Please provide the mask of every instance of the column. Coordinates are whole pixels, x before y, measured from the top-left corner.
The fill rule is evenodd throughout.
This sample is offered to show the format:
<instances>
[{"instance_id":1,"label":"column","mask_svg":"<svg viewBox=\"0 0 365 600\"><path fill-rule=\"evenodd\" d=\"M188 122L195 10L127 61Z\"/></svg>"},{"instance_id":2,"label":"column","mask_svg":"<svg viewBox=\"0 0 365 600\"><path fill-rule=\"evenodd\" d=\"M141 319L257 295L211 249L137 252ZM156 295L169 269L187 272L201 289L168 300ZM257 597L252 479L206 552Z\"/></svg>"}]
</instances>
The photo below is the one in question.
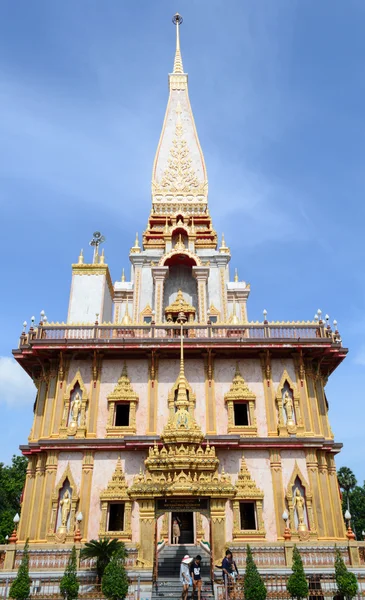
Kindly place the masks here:
<instances>
[{"instance_id":1,"label":"column","mask_svg":"<svg viewBox=\"0 0 365 600\"><path fill-rule=\"evenodd\" d=\"M320 417L320 423L322 434L325 438L331 438L332 436L330 431L328 419L327 414L327 408L324 390L323 384L323 380L321 376L318 376L315 387L316 388L316 392L318 404L319 413Z\"/></svg>"},{"instance_id":2,"label":"column","mask_svg":"<svg viewBox=\"0 0 365 600\"><path fill-rule=\"evenodd\" d=\"M139 322L140 302L140 293L142 277L142 269L144 261L145 260L143 256L137 256L133 255L134 277L134 282L133 305L133 324L137 324Z\"/></svg>"},{"instance_id":3,"label":"column","mask_svg":"<svg viewBox=\"0 0 365 600\"><path fill-rule=\"evenodd\" d=\"M34 416L34 421L32 430L30 438L33 440L38 440L40 436L44 412L46 395L47 395L48 379L48 373L47 375L43 375L39 378L38 389L35 411Z\"/></svg>"},{"instance_id":4,"label":"column","mask_svg":"<svg viewBox=\"0 0 365 600\"><path fill-rule=\"evenodd\" d=\"M330 499L332 504L333 510L335 529L335 537L338 539L346 539L346 530L342 510L342 505L337 477L337 473L334 456L332 453L327 453L328 474L328 478L330 491Z\"/></svg>"},{"instance_id":5,"label":"column","mask_svg":"<svg viewBox=\"0 0 365 600\"><path fill-rule=\"evenodd\" d=\"M82 473L80 489L80 494L79 509L83 515L83 520L81 524L81 533L83 541L88 539L88 525L90 505L91 495L91 488L93 475L94 459L94 452L87 450L84 453L82 465Z\"/></svg>"},{"instance_id":6,"label":"column","mask_svg":"<svg viewBox=\"0 0 365 600\"><path fill-rule=\"evenodd\" d=\"M50 437L51 432L52 420L53 411L54 407L57 383L57 366L58 360L54 359L50 361L50 368L47 395L45 402L44 414L42 424L42 429L40 435L41 438L46 438Z\"/></svg>"},{"instance_id":7,"label":"column","mask_svg":"<svg viewBox=\"0 0 365 600\"><path fill-rule=\"evenodd\" d=\"M318 451L318 465L320 488L320 492L324 509L325 523L325 527L328 537L333 538L335 537L333 514L332 510L331 491L329 487L328 476L328 468L326 456L326 452L322 451Z\"/></svg>"},{"instance_id":8,"label":"column","mask_svg":"<svg viewBox=\"0 0 365 600\"><path fill-rule=\"evenodd\" d=\"M227 500L224 498L211 498L211 525L212 529L211 533L212 539L212 549L213 559L215 562L224 556L224 552L226 540L226 504Z\"/></svg>"},{"instance_id":9,"label":"column","mask_svg":"<svg viewBox=\"0 0 365 600\"><path fill-rule=\"evenodd\" d=\"M140 514L140 550L141 556L139 557L143 562L143 566L147 568L153 568L153 563L155 547L154 541L155 535L155 502L154 498L144 498L138 501Z\"/></svg>"},{"instance_id":10,"label":"column","mask_svg":"<svg viewBox=\"0 0 365 600\"><path fill-rule=\"evenodd\" d=\"M52 418L51 437L59 437L59 431L61 424L63 414L64 404L64 395L66 391L67 387L67 381L70 362L70 358L65 358L63 353L61 351L58 372L58 378L56 386L55 395L53 415Z\"/></svg>"},{"instance_id":11,"label":"column","mask_svg":"<svg viewBox=\"0 0 365 600\"><path fill-rule=\"evenodd\" d=\"M318 535L321 538L326 537L326 533L324 515L324 509L322 502L319 483L318 462L315 449L306 450L306 459L309 482L313 497L313 516Z\"/></svg>"},{"instance_id":12,"label":"column","mask_svg":"<svg viewBox=\"0 0 365 600\"><path fill-rule=\"evenodd\" d=\"M295 364L296 380L297 388L299 392L300 402L302 409L302 414L304 421L304 435L309 436L313 436L313 427L310 414L308 396L305 373L305 369L304 365L303 360L300 354L293 354L294 364Z\"/></svg>"},{"instance_id":13,"label":"column","mask_svg":"<svg viewBox=\"0 0 365 600\"><path fill-rule=\"evenodd\" d=\"M42 453L37 456L37 460L35 474L35 480L29 520L29 534L30 541L35 541L39 538L37 538L39 526L39 506L40 500L43 496L44 477L45 473L46 453Z\"/></svg>"},{"instance_id":14,"label":"column","mask_svg":"<svg viewBox=\"0 0 365 600\"><path fill-rule=\"evenodd\" d=\"M149 368L148 391L148 413L147 434L152 435L156 434L157 424L158 398L158 356L156 352L152 351L150 363Z\"/></svg>"},{"instance_id":15,"label":"column","mask_svg":"<svg viewBox=\"0 0 365 600\"><path fill-rule=\"evenodd\" d=\"M35 480L36 456L30 456L28 459L28 465L27 467L24 494L20 519L18 530L18 535L19 541L25 541L29 534L30 512L33 495L33 491Z\"/></svg>"},{"instance_id":16,"label":"column","mask_svg":"<svg viewBox=\"0 0 365 600\"><path fill-rule=\"evenodd\" d=\"M163 307L164 287L164 283L169 271L169 267L152 267L152 272L154 283L155 307L154 305L155 315L155 320L157 325L163 323Z\"/></svg>"},{"instance_id":17,"label":"column","mask_svg":"<svg viewBox=\"0 0 365 600\"><path fill-rule=\"evenodd\" d=\"M209 267L199 267L195 266L191 269L197 281L198 296L199 316L199 323L203 324L207 322L207 283L209 275Z\"/></svg>"},{"instance_id":18,"label":"column","mask_svg":"<svg viewBox=\"0 0 365 600\"><path fill-rule=\"evenodd\" d=\"M88 403L88 423L86 437L89 438L96 438L97 421L98 411L100 396L100 383L102 367L103 354L95 354L93 363L92 374L92 380L90 386L89 398Z\"/></svg>"},{"instance_id":19,"label":"column","mask_svg":"<svg viewBox=\"0 0 365 600\"><path fill-rule=\"evenodd\" d=\"M39 506L38 513L40 517L39 522L38 539L47 541L46 539L52 506L52 495L54 490L57 472L58 454L56 451L48 451L45 467L44 486L44 491L42 499L39 499Z\"/></svg>"},{"instance_id":20,"label":"column","mask_svg":"<svg viewBox=\"0 0 365 600\"><path fill-rule=\"evenodd\" d=\"M268 433L269 438L278 435L276 419L275 399L275 395L273 391L271 361L271 356L268 350L266 352L260 353L260 357L262 372L265 400L267 421Z\"/></svg>"},{"instance_id":21,"label":"column","mask_svg":"<svg viewBox=\"0 0 365 600\"><path fill-rule=\"evenodd\" d=\"M228 321L227 298L226 273L227 269L227 265L230 259L229 255L225 254L216 257L216 261L219 269L219 285L220 289L221 309L221 318L222 322L226 324Z\"/></svg>"},{"instance_id":22,"label":"column","mask_svg":"<svg viewBox=\"0 0 365 600\"><path fill-rule=\"evenodd\" d=\"M274 504L276 524L277 538L283 537L284 533L285 524L282 518L282 515L285 509L285 503L282 471L281 454L279 449L270 449L270 466L274 499Z\"/></svg>"},{"instance_id":23,"label":"column","mask_svg":"<svg viewBox=\"0 0 365 600\"><path fill-rule=\"evenodd\" d=\"M308 396L311 419L313 428L313 432L315 436L321 436L321 432L319 420L319 415L317 401L314 384L314 375L311 369L307 368L306 373L306 380Z\"/></svg>"}]
</instances>

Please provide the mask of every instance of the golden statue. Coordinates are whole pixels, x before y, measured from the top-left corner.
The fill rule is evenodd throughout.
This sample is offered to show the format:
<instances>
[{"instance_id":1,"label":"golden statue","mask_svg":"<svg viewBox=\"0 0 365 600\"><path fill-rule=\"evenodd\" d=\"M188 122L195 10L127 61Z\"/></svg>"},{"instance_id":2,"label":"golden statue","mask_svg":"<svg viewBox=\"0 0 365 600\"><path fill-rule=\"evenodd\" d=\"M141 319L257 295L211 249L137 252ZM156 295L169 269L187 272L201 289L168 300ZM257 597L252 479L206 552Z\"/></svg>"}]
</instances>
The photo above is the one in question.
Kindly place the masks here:
<instances>
[{"instance_id":1,"label":"golden statue","mask_svg":"<svg viewBox=\"0 0 365 600\"><path fill-rule=\"evenodd\" d=\"M77 423L79 415L81 408L81 397L79 393L77 393L73 401L71 409L71 420L72 422Z\"/></svg>"},{"instance_id":2,"label":"golden statue","mask_svg":"<svg viewBox=\"0 0 365 600\"><path fill-rule=\"evenodd\" d=\"M60 500L61 512L61 526L58 531L67 531L67 523L71 508L71 499L70 494L68 490L66 490L61 501Z\"/></svg>"},{"instance_id":3,"label":"golden statue","mask_svg":"<svg viewBox=\"0 0 365 600\"><path fill-rule=\"evenodd\" d=\"M288 425L293 425L294 423L294 417L293 402L291 397L287 390L284 395L284 399L283 403L286 415Z\"/></svg>"},{"instance_id":4,"label":"golden statue","mask_svg":"<svg viewBox=\"0 0 365 600\"><path fill-rule=\"evenodd\" d=\"M293 504L295 509L297 513L298 521L298 528L303 528L303 526L306 528L304 520L305 503L305 499L304 498L301 494L299 489L297 488L295 492Z\"/></svg>"}]
</instances>

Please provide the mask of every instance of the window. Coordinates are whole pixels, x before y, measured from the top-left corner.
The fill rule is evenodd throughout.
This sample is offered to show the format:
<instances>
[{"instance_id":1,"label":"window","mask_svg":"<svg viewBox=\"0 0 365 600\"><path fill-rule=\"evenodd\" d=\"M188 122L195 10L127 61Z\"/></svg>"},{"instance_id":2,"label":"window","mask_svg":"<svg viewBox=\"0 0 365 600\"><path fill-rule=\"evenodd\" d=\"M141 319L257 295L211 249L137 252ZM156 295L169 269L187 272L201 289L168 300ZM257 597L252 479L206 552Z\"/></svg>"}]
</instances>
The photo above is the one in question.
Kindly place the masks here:
<instances>
[{"instance_id":1,"label":"window","mask_svg":"<svg viewBox=\"0 0 365 600\"><path fill-rule=\"evenodd\" d=\"M112 503L109 507L109 520L108 531L124 531L124 503Z\"/></svg>"},{"instance_id":2,"label":"window","mask_svg":"<svg viewBox=\"0 0 365 600\"><path fill-rule=\"evenodd\" d=\"M130 404L128 403L118 403L120 404L116 404L115 411L115 426L118 427L127 427L129 426L129 422Z\"/></svg>"},{"instance_id":3,"label":"window","mask_svg":"<svg viewBox=\"0 0 365 600\"><path fill-rule=\"evenodd\" d=\"M218 323L217 322L217 316L212 316L212 314L209 318L211 323L214 324Z\"/></svg>"},{"instance_id":4,"label":"window","mask_svg":"<svg viewBox=\"0 0 365 600\"><path fill-rule=\"evenodd\" d=\"M144 316L143 321L146 324L151 324L152 320L152 316Z\"/></svg>"},{"instance_id":5,"label":"window","mask_svg":"<svg viewBox=\"0 0 365 600\"><path fill-rule=\"evenodd\" d=\"M256 511L255 502L240 502L240 514L241 530L257 530L256 519Z\"/></svg>"},{"instance_id":6,"label":"window","mask_svg":"<svg viewBox=\"0 0 365 600\"><path fill-rule=\"evenodd\" d=\"M234 405L234 422L235 426L248 426L249 424L248 411L248 404L243 402L235 402Z\"/></svg>"}]
</instances>

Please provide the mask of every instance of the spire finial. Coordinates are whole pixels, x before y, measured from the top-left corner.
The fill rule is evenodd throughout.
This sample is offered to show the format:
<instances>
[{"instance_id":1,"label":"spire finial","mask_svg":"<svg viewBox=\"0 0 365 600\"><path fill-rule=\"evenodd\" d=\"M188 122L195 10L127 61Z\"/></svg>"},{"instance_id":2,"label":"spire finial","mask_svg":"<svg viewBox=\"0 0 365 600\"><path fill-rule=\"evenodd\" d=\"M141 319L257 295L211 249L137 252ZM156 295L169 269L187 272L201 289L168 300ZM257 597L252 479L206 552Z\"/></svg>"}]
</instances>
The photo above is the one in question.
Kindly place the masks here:
<instances>
[{"instance_id":1,"label":"spire finial","mask_svg":"<svg viewBox=\"0 0 365 600\"><path fill-rule=\"evenodd\" d=\"M83 264L84 262L83 249L81 249L80 254L78 258L78 264Z\"/></svg>"},{"instance_id":2,"label":"spire finial","mask_svg":"<svg viewBox=\"0 0 365 600\"><path fill-rule=\"evenodd\" d=\"M123 267L122 272L121 281L124 282L125 282L125 271Z\"/></svg>"},{"instance_id":3,"label":"spire finial","mask_svg":"<svg viewBox=\"0 0 365 600\"><path fill-rule=\"evenodd\" d=\"M176 404L177 408L188 408L188 403L187 394L185 373L184 368L184 361L183 338L183 325L186 321L186 317L184 313L180 312L177 320L180 324L181 328L180 337L180 366L178 388L178 392Z\"/></svg>"},{"instance_id":4,"label":"spire finial","mask_svg":"<svg viewBox=\"0 0 365 600\"><path fill-rule=\"evenodd\" d=\"M176 26L176 49L174 62L173 73L176 74L182 74L184 73L181 54L180 49L180 37L179 28L183 21L183 19L179 13L177 13L173 16L172 21Z\"/></svg>"},{"instance_id":5,"label":"spire finial","mask_svg":"<svg viewBox=\"0 0 365 600\"><path fill-rule=\"evenodd\" d=\"M238 272L236 267L235 271L234 282L238 282Z\"/></svg>"},{"instance_id":6,"label":"spire finial","mask_svg":"<svg viewBox=\"0 0 365 600\"><path fill-rule=\"evenodd\" d=\"M139 243L138 232L136 232L136 236L135 240L134 245L131 249L131 253L140 253L141 251L141 249Z\"/></svg>"}]
</instances>

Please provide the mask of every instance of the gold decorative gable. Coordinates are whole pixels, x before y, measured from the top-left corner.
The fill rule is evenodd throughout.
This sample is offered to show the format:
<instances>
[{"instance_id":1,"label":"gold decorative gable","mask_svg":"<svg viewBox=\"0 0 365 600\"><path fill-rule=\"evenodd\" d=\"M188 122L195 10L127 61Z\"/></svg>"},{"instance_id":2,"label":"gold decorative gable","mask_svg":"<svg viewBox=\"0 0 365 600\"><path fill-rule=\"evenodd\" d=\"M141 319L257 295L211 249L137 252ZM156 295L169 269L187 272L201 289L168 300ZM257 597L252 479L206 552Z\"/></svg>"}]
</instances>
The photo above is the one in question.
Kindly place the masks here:
<instances>
[{"instance_id":1,"label":"gold decorative gable","mask_svg":"<svg viewBox=\"0 0 365 600\"><path fill-rule=\"evenodd\" d=\"M132 537L131 522L132 503L128 495L128 487L122 466L120 456L118 458L115 469L111 479L108 484L107 488L100 494L101 508L101 516L99 536L101 538L107 536L113 538L117 538L126 541L131 541ZM110 508L110 503L117 503L124 504L124 526L122 531L108 531L108 515Z\"/></svg>"},{"instance_id":2,"label":"gold decorative gable","mask_svg":"<svg viewBox=\"0 0 365 600\"><path fill-rule=\"evenodd\" d=\"M125 437L123 436L136 433L136 410L139 399L138 394L133 390L127 371L127 367L125 363L124 365L121 376L118 380L117 384L113 391L107 396L108 404L108 422L106 432L107 437ZM119 403L129 403L129 426L115 426L116 412L116 405Z\"/></svg>"},{"instance_id":3,"label":"gold decorative gable","mask_svg":"<svg viewBox=\"0 0 365 600\"><path fill-rule=\"evenodd\" d=\"M123 401L128 402L135 401L133 402L138 402L139 398L137 393L133 389L130 380L128 376L126 363L125 362L122 372L121 376L118 380L117 384L112 393L107 396L108 402L119 402Z\"/></svg>"},{"instance_id":4,"label":"gold decorative gable","mask_svg":"<svg viewBox=\"0 0 365 600\"><path fill-rule=\"evenodd\" d=\"M244 436L257 436L257 425L255 413L255 404L256 396L248 387L239 369L239 365L237 361L235 374L229 391L225 394L224 399L227 406L228 414L228 433L239 433ZM235 402L247 403L248 409L248 425L236 425L235 421L234 406Z\"/></svg>"},{"instance_id":5,"label":"gold decorative gable","mask_svg":"<svg viewBox=\"0 0 365 600\"><path fill-rule=\"evenodd\" d=\"M195 315L196 309L186 301L184 297L181 289L179 289L176 298L173 303L165 308L165 312L167 319L169 315L176 317L180 312L182 312L187 315Z\"/></svg>"},{"instance_id":6,"label":"gold decorative gable","mask_svg":"<svg viewBox=\"0 0 365 600\"><path fill-rule=\"evenodd\" d=\"M240 469L235 487L236 491L236 495L233 501L233 539L237 541L250 539L265 538L265 531L263 517L263 503L264 493L256 485L247 467L244 456L242 456ZM256 521L257 525L256 529L250 530L242 530L241 526L240 503L247 500L255 502Z\"/></svg>"}]
</instances>

